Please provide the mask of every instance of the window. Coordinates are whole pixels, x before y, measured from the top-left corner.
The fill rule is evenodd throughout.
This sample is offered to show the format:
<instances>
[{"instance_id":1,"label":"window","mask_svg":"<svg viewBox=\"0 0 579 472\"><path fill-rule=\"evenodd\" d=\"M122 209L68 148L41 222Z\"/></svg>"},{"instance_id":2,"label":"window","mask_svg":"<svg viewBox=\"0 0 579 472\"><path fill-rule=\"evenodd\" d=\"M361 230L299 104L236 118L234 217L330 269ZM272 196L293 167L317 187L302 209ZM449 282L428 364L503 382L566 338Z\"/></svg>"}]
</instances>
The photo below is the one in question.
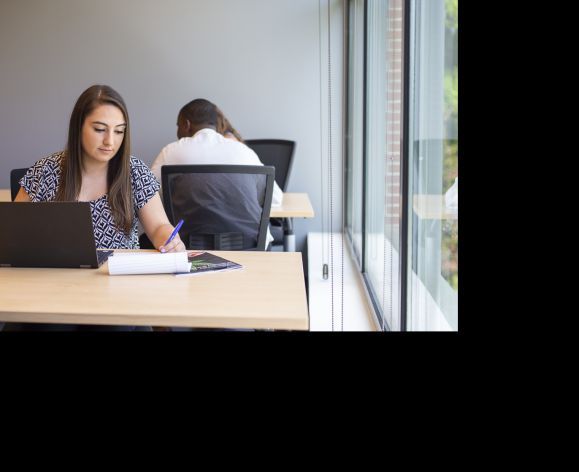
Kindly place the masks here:
<instances>
[{"instance_id":1,"label":"window","mask_svg":"<svg viewBox=\"0 0 579 472\"><path fill-rule=\"evenodd\" d=\"M346 233L350 239L357 261L361 266L362 252L362 228L363 208L362 204L363 192L363 143L364 83L364 0L354 0L349 3L348 26L348 48L349 52L348 69L348 107L347 114L348 120L346 144Z\"/></svg>"},{"instance_id":2,"label":"window","mask_svg":"<svg viewBox=\"0 0 579 472\"><path fill-rule=\"evenodd\" d=\"M402 76L403 0L376 0L368 2L367 45L367 77L366 130L366 170L365 181L367 197L365 203L365 270L369 287L381 312L382 323L387 329L400 330L399 295L399 263L398 259L400 222L400 165Z\"/></svg>"},{"instance_id":3,"label":"window","mask_svg":"<svg viewBox=\"0 0 579 472\"><path fill-rule=\"evenodd\" d=\"M346 232L357 256L379 321L383 329L400 330L400 266L398 254L400 241L401 195L400 176L402 125L403 61L403 0L352 0L349 5L348 34L349 61L348 74L348 96L346 180Z\"/></svg>"},{"instance_id":4,"label":"window","mask_svg":"<svg viewBox=\"0 0 579 472\"><path fill-rule=\"evenodd\" d=\"M458 330L458 198L453 196L458 184L458 66L457 55L458 35L458 0L416 0L411 2L409 138L409 185L411 197L409 203L412 216L409 231L409 264L411 268L409 280L408 330Z\"/></svg>"},{"instance_id":5,"label":"window","mask_svg":"<svg viewBox=\"0 0 579 472\"><path fill-rule=\"evenodd\" d=\"M457 201L453 196L458 183L458 75L457 68L458 0L350 0L348 11L348 84L346 150L346 214L345 229L363 274L379 322L384 330L458 330L458 224Z\"/></svg>"}]
</instances>

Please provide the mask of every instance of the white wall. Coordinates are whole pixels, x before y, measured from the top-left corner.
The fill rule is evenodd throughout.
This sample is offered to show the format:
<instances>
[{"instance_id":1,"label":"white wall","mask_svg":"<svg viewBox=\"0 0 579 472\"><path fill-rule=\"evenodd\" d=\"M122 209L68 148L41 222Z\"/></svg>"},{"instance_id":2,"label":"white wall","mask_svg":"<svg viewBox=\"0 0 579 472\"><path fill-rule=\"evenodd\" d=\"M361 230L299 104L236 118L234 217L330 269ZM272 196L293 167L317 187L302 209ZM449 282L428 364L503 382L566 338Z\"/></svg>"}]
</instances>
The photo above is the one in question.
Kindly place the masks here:
<instances>
[{"instance_id":1,"label":"white wall","mask_svg":"<svg viewBox=\"0 0 579 472\"><path fill-rule=\"evenodd\" d=\"M336 162L341 162L340 130L341 122L341 0L122 0L0 0L0 188L9 188L9 173L12 168L29 166L40 158L65 146L69 116L78 95L91 84L100 83L111 85L124 97L129 110L132 129L132 153L149 164L164 145L175 139L177 113L181 106L193 98L204 97L217 103L245 138L282 138L297 140L296 158L288 191L308 192L317 215L315 220L295 220L298 250L302 249L306 233L322 229L321 211L324 167L327 157L327 3L332 3L333 81L333 96L338 100L333 109L334 150ZM341 215L341 196L337 195L334 205L334 214ZM336 218L333 226L339 230L341 222Z\"/></svg>"}]
</instances>

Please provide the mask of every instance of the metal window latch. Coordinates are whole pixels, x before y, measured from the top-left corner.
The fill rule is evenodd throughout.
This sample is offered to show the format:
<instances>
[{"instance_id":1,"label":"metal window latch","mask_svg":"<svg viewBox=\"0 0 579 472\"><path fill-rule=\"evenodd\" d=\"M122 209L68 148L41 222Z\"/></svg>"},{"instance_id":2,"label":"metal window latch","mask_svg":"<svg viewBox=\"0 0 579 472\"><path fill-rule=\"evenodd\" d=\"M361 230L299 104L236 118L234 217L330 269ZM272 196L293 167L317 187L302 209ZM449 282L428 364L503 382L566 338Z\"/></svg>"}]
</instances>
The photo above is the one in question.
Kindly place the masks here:
<instances>
[{"instance_id":1,"label":"metal window latch","mask_svg":"<svg viewBox=\"0 0 579 472\"><path fill-rule=\"evenodd\" d=\"M328 279L328 272L329 272L328 268L328 264L323 264L323 279L326 280Z\"/></svg>"}]
</instances>

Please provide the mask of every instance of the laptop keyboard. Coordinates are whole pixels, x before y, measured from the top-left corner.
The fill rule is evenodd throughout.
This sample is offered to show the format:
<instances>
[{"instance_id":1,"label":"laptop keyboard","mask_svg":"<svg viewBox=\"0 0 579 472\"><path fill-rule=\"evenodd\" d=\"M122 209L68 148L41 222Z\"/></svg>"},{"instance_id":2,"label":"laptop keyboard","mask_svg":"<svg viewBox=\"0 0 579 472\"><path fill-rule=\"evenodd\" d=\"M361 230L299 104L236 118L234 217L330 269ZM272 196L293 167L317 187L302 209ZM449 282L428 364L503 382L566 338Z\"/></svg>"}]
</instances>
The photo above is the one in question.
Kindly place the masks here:
<instances>
[{"instance_id":1,"label":"laptop keyboard","mask_svg":"<svg viewBox=\"0 0 579 472\"><path fill-rule=\"evenodd\" d=\"M103 264L114 251L112 250L97 250L97 258L98 264L99 266Z\"/></svg>"}]
</instances>

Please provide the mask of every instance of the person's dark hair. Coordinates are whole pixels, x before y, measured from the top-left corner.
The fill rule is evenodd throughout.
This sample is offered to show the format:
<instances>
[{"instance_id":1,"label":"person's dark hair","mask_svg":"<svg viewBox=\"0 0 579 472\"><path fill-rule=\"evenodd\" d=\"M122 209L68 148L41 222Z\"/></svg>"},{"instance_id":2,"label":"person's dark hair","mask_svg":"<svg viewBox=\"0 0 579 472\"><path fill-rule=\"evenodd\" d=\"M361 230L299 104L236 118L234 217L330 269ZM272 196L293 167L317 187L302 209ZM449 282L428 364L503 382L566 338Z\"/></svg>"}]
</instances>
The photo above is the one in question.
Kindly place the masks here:
<instances>
[{"instance_id":1,"label":"person's dark hair","mask_svg":"<svg viewBox=\"0 0 579 472\"><path fill-rule=\"evenodd\" d=\"M110 87L105 85L93 85L84 91L77 100L70 117L67 147L61 167L61 176L58 190L55 199L61 201L77 201L80 192L82 180L82 127L87 116L98 106L108 104L116 106L123 114L126 125L123 141L115 156L108 162L107 187L108 199L113 217L118 228L128 234L131 229L134 217L133 198L130 169L130 134L129 117L125 103L120 94Z\"/></svg>"},{"instance_id":2,"label":"person's dark hair","mask_svg":"<svg viewBox=\"0 0 579 472\"><path fill-rule=\"evenodd\" d=\"M217 108L218 117L216 131L224 136L228 134L232 134L238 141L243 142L243 139L239 133L231 124L220 109Z\"/></svg>"},{"instance_id":3,"label":"person's dark hair","mask_svg":"<svg viewBox=\"0 0 579 472\"><path fill-rule=\"evenodd\" d=\"M189 121L193 127L198 127L201 125L210 125L217 128L218 118L217 106L205 99L196 99L183 106L179 113L179 117L189 120Z\"/></svg>"}]
</instances>

